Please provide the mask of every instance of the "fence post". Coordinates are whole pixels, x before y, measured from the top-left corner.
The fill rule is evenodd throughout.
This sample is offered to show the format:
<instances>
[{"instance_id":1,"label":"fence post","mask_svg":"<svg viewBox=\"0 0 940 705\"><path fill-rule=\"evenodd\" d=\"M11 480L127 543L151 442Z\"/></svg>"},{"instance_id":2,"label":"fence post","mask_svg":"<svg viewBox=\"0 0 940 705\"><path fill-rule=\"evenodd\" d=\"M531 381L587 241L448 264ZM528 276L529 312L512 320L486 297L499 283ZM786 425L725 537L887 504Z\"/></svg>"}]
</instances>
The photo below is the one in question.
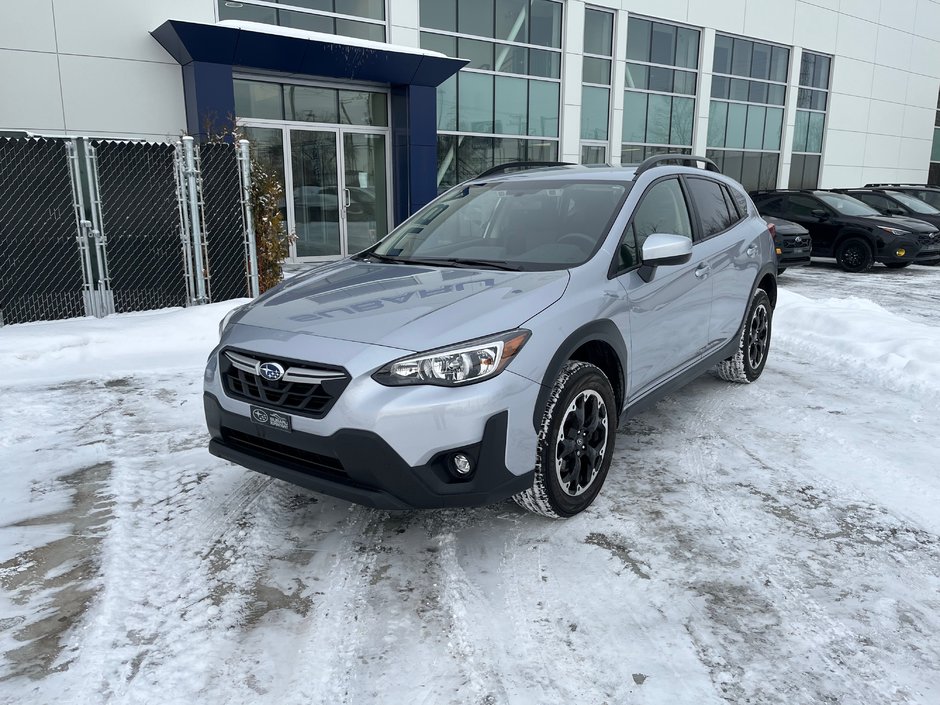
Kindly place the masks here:
<instances>
[{"instance_id":1,"label":"fence post","mask_svg":"<svg viewBox=\"0 0 940 705\"><path fill-rule=\"evenodd\" d=\"M101 318L105 315L100 297L94 286L94 270L91 259L90 242L89 235L93 225L86 217L82 188L81 171L77 138L73 138L66 142L67 157L69 165L73 202L76 219L76 237L82 264L83 286L83 297L86 314Z\"/></svg>"},{"instance_id":2,"label":"fence post","mask_svg":"<svg viewBox=\"0 0 940 705\"><path fill-rule=\"evenodd\" d=\"M190 225L192 230L195 271L194 275L195 281L196 299L195 303L200 304L207 303L206 286L206 273L203 260L203 254L201 224L201 217L197 187L197 178L195 162L195 153L194 138L190 136L183 136L182 142L184 157L184 175L188 200Z\"/></svg>"},{"instance_id":3,"label":"fence post","mask_svg":"<svg viewBox=\"0 0 940 705\"><path fill-rule=\"evenodd\" d=\"M103 228L102 206L101 202L98 175L97 154L94 146L85 137L85 159L91 218L91 229L90 234L95 243L95 251L98 268L98 293L102 315L115 313L113 297L110 290L110 281L106 250L107 238Z\"/></svg>"},{"instance_id":4,"label":"fence post","mask_svg":"<svg viewBox=\"0 0 940 705\"><path fill-rule=\"evenodd\" d=\"M245 232L250 290L250 295L253 299L259 296L259 269L252 208L251 203L250 149L249 141L243 139L238 141L238 154L242 191L243 213L245 224Z\"/></svg>"}]
</instances>

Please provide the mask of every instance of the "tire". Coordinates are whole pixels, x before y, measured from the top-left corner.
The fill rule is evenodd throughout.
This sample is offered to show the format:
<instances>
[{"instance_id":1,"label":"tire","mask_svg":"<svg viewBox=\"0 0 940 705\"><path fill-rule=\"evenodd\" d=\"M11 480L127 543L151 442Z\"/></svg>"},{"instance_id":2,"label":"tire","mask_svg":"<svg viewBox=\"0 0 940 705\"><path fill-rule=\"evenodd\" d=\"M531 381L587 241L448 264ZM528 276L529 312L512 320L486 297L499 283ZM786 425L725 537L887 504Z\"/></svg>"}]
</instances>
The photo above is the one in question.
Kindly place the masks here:
<instances>
[{"instance_id":1,"label":"tire","mask_svg":"<svg viewBox=\"0 0 940 705\"><path fill-rule=\"evenodd\" d=\"M885 267L893 269L902 269L910 266L913 262L893 262L891 263L885 263Z\"/></svg>"},{"instance_id":2,"label":"tire","mask_svg":"<svg viewBox=\"0 0 940 705\"><path fill-rule=\"evenodd\" d=\"M786 271L787 267L779 267L777 271L777 274L778 276L782 274Z\"/></svg>"},{"instance_id":3,"label":"tire","mask_svg":"<svg viewBox=\"0 0 940 705\"><path fill-rule=\"evenodd\" d=\"M590 363L570 361L565 364L554 383L543 416L538 441L536 464L532 488L513 496L514 501L527 510L552 518L568 518L583 511L594 501L606 478L613 454L617 420L615 396L609 380L599 368Z\"/></svg>"},{"instance_id":4,"label":"tire","mask_svg":"<svg viewBox=\"0 0 940 705\"><path fill-rule=\"evenodd\" d=\"M731 357L719 363L717 370L718 376L727 381L748 384L759 378L764 368L770 349L773 310L767 293L761 289L757 289L752 298L745 320L745 324L740 337L738 351Z\"/></svg>"},{"instance_id":5,"label":"tire","mask_svg":"<svg viewBox=\"0 0 940 705\"><path fill-rule=\"evenodd\" d=\"M859 273L867 271L872 267L874 260L871 248L864 239L857 237L849 237L838 246L836 253L836 261L845 272Z\"/></svg>"}]
</instances>

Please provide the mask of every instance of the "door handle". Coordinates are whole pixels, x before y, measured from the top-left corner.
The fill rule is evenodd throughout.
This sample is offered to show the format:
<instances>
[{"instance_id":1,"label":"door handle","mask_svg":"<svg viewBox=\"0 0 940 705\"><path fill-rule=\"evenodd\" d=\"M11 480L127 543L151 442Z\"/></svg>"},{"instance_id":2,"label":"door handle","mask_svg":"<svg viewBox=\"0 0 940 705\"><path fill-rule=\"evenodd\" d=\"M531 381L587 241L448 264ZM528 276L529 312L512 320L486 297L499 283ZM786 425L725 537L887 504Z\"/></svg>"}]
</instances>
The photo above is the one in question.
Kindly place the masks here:
<instances>
[{"instance_id":1,"label":"door handle","mask_svg":"<svg viewBox=\"0 0 940 705\"><path fill-rule=\"evenodd\" d=\"M695 276L700 279L706 277L710 271L710 265L704 264L699 265L694 272Z\"/></svg>"},{"instance_id":2,"label":"door handle","mask_svg":"<svg viewBox=\"0 0 940 705\"><path fill-rule=\"evenodd\" d=\"M755 256L758 250L758 249L757 245L753 244L747 248L746 252L747 256L751 257Z\"/></svg>"},{"instance_id":3,"label":"door handle","mask_svg":"<svg viewBox=\"0 0 940 705\"><path fill-rule=\"evenodd\" d=\"M349 208L351 204L351 193L348 188L344 188L344 208Z\"/></svg>"}]
</instances>

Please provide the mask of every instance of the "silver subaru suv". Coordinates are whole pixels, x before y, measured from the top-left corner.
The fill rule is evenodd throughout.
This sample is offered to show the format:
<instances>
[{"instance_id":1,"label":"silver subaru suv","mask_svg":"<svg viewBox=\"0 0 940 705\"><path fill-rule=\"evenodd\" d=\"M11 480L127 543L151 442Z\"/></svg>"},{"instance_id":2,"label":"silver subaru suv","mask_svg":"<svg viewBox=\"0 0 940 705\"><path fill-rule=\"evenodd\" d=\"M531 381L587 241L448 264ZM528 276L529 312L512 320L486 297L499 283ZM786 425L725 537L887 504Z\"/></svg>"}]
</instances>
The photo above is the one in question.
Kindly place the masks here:
<instances>
[{"instance_id":1,"label":"silver subaru suv","mask_svg":"<svg viewBox=\"0 0 940 705\"><path fill-rule=\"evenodd\" d=\"M476 506L511 498L525 508L552 517L570 517L587 508L601 490L613 457L618 424L709 369L734 382L753 382L767 361L777 291L773 238L744 190L705 158L662 154L635 167L599 168L560 166L511 172L503 166L445 192L368 250L288 280L225 317L220 326L221 338L206 367L204 399L211 453L234 463L326 494L370 506L395 509Z\"/></svg>"}]
</instances>

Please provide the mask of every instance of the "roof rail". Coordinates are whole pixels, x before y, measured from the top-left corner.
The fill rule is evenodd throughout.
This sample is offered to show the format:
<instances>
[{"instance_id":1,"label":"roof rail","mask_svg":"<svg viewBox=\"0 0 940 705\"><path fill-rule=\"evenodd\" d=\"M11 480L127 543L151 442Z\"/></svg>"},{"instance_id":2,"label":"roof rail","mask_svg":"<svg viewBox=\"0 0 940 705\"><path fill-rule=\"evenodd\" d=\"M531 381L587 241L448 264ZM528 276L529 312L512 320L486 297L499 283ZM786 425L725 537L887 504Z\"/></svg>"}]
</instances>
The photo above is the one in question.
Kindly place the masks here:
<instances>
[{"instance_id":1,"label":"roof rail","mask_svg":"<svg viewBox=\"0 0 940 705\"><path fill-rule=\"evenodd\" d=\"M879 188L902 187L910 187L925 188L940 189L940 185L934 184L897 183L870 183L865 185L865 188Z\"/></svg>"},{"instance_id":2,"label":"roof rail","mask_svg":"<svg viewBox=\"0 0 940 705\"><path fill-rule=\"evenodd\" d=\"M558 166L576 166L575 164L567 162L547 161L517 161L515 162L510 162L495 166L477 175L476 179L502 174L512 170L522 170Z\"/></svg>"},{"instance_id":3,"label":"roof rail","mask_svg":"<svg viewBox=\"0 0 940 705\"><path fill-rule=\"evenodd\" d=\"M693 166L697 166L698 162L703 162L706 170L716 173L721 174L720 170L716 163L705 157L691 155L677 154L660 154L645 159L637 168L634 177L634 179L646 171L657 166L665 162L686 162Z\"/></svg>"}]
</instances>

